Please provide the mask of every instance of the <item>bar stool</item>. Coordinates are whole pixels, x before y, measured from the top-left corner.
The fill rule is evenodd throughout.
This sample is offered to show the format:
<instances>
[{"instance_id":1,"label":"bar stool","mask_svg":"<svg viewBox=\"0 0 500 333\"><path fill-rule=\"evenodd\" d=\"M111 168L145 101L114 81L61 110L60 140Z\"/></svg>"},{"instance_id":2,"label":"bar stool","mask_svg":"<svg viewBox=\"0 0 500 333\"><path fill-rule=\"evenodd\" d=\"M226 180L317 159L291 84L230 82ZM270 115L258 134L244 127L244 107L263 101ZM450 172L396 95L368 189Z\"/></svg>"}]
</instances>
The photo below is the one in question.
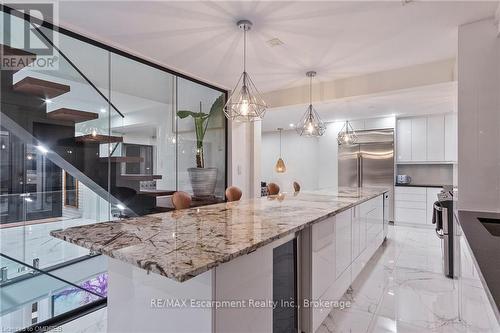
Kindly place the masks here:
<instances>
[{"instance_id":1,"label":"bar stool","mask_svg":"<svg viewBox=\"0 0 500 333\"><path fill-rule=\"evenodd\" d=\"M269 196L270 195L275 195L279 194L280 191L280 187L275 183L269 183L267 186Z\"/></svg>"},{"instance_id":2,"label":"bar stool","mask_svg":"<svg viewBox=\"0 0 500 333\"><path fill-rule=\"evenodd\" d=\"M182 191L178 191L173 194L171 201L172 200L173 207L177 210L189 208L191 205L192 200L190 195L187 193Z\"/></svg>"},{"instance_id":3,"label":"bar stool","mask_svg":"<svg viewBox=\"0 0 500 333\"><path fill-rule=\"evenodd\" d=\"M226 197L228 202L238 201L240 200L242 196L242 192L241 189L235 186L231 186L226 189L225 194Z\"/></svg>"}]
</instances>

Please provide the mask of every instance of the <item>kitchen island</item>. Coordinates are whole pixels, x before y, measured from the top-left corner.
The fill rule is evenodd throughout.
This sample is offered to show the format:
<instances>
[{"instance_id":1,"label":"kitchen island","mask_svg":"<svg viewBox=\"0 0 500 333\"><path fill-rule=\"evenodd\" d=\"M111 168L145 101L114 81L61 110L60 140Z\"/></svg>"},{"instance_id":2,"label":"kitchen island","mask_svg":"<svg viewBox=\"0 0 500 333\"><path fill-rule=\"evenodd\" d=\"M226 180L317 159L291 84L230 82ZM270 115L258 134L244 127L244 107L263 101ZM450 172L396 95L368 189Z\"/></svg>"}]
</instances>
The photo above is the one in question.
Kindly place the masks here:
<instances>
[{"instance_id":1,"label":"kitchen island","mask_svg":"<svg viewBox=\"0 0 500 333\"><path fill-rule=\"evenodd\" d=\"M288 332L300 329L305 332L314 332L385 238L384 197L390 188L341 188L336 189L280 195L221 204L75 227L51 232L52 236L109 256L108 332Z\"/></svg>"}]
</instances>

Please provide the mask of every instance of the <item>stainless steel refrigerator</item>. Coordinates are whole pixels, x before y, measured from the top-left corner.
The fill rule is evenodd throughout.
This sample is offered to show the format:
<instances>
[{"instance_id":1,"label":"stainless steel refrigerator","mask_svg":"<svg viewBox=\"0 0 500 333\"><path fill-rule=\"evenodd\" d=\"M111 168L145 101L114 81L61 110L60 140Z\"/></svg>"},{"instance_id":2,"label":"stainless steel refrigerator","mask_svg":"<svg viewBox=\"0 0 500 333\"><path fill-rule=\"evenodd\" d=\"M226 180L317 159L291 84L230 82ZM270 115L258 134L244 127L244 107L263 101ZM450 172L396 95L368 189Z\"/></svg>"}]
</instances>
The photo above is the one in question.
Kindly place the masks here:
<instances>
[{"instance_id":1,"label":"stainless steel refrigerator","mask_svg":"<svg viewBox=\"0 0 500 333\"><path fill-rule=\"evenodd\" d=\"M338 150L338 186L359 187L382 186L391 187L390 198L389 220L393 222L393 206L394 164L394 133L393 129L385 129L381 130L377 130L357 131L358 140L356 145L339 145Z\"/></svg>"}]
</instances>

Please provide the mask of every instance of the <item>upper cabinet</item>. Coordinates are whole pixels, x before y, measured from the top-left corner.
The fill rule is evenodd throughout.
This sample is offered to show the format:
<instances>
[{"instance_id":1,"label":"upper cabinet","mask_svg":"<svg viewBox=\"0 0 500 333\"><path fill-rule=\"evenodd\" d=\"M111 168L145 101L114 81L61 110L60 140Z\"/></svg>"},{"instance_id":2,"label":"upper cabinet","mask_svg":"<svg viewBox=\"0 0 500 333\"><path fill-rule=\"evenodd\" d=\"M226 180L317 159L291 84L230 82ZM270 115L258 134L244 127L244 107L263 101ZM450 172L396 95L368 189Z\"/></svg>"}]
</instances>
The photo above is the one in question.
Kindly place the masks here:
<instances>
[{"instance_id":1,"label":"upper cabinet","mask_svg":"<svg viewBox=\"0 0 500 333\"><path fill-rule=\"evenodd\" d=\"M411 128L412 134L411 132L412 160L415 161L426 161L427 151L426 139L427 135L427 118L413 118L411 121Z\"/></svg>"},{"instance_id":2,"label":"upper cabinet","mask_svg":"<svg viewBox=\"0 0 500 333\"><path fill-rule=\"evenodd\" d=\"M457 161L458 159L457 153L458 149L457 144L458 140L458 136L457 115L455 114L446 114L445 117L445 160L450 161Z\"/></svg>"},{"instance_id":3,"label":"upper cabinet","mask_svg":"<svg viewBox=\"0 0 500 333\"><path fill-rule=\"evenodd\" d=\"M438 115L436 116L431 116L427 117L427 155L426 157L427 161L445 161L445 115Z\"/></svg>"},{"instance_id":4,"label":"upper cabinet","mask_svg":"<svg viewBox=\"0 0 500 333\"><path fill-rule=\"evenodd\" d=\"M445 114L420 117L401 118L397 120L396 136L397 163L452 163L457 161L457 119L456 114Z\"/></svg>"},{"instance_id":5,"label":"upper cabinet","mask_svg":"<svg viewBox=\"0 0 500 333\"><path fill-rule=\"evenodd\" d=\"M408 161L412 160L412 119L410 118L397 119L397 136L396 140L397 158L398 161Z\"/></svg>"}]
</instances>

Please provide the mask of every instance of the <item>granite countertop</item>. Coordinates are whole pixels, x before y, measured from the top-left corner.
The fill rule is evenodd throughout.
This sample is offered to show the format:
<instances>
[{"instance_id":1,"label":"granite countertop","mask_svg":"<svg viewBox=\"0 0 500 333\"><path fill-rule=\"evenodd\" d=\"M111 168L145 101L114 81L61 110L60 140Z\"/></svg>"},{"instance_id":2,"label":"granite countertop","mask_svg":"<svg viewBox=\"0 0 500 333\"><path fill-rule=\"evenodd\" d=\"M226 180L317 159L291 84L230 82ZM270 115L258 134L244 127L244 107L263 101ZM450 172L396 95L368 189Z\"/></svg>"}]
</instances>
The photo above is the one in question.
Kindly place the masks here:
<instances>
[{"instance_id":1,"label":"granite countertop","mask_svg":"<svg viewBox=\"0 0 500 333\"><path fill-rule=\"evenodd\" d=\"M388 191L388 188L341 188L337 190L325 190L309 192L304 191L295 195L293 193L212 205L121 220L93 224L52 231L52 236L164 276L182 282L242 255L249 253L273 241L298 231L313 223L318 222Z\"/></svg>"},{"instance_id":2,"label":"granite countertop","mask_svg":"<svg viewBox=\"0 0 500 333\"><path fill-rule=\"evenodd\" d=\"M500 252L500 237L491 235L487 229L479 222L478 217L500 219L500 213L495 213L468 211L458 211L458 219L466 240L474 257L476 265L481 276L482 281L492 304L495 309L495 314L500 321L500 316L499 312L500 308L500 258L498 255Z\"/></svg>"}]
</instances>

